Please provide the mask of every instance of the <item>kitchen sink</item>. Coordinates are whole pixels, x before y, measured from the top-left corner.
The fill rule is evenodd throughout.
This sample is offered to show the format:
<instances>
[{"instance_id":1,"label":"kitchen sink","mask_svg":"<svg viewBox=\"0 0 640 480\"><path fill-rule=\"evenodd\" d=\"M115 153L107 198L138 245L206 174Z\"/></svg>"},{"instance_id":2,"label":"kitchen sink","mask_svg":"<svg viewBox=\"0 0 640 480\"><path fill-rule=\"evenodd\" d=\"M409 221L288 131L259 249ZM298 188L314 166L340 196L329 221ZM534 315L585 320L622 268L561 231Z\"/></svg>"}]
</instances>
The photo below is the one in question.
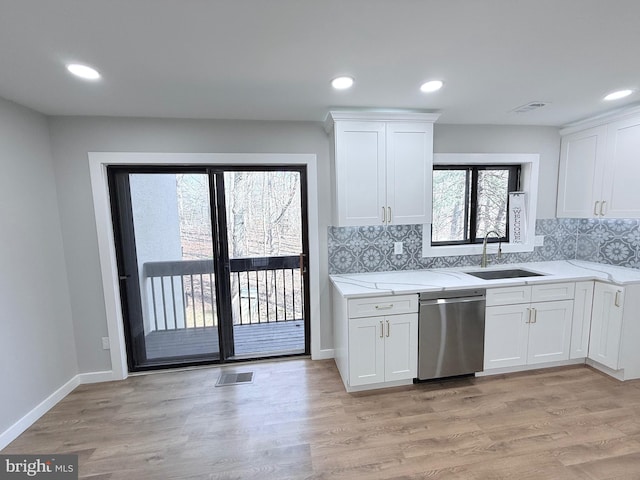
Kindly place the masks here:
<instances>
[{"instance_id":1,"label":"kitchen sink","mask_svg":"<svg viewBox=\"0 0 640 480\"><path fill-rule=\"evenodd\" d=\"M485 270L469 272L463 272L465 273L482 279L489 280L510 278L531 277L540 276L544 276L543 274L537 273L522 269L505 269L501 270Z\"/></svg>"}]
</instances>

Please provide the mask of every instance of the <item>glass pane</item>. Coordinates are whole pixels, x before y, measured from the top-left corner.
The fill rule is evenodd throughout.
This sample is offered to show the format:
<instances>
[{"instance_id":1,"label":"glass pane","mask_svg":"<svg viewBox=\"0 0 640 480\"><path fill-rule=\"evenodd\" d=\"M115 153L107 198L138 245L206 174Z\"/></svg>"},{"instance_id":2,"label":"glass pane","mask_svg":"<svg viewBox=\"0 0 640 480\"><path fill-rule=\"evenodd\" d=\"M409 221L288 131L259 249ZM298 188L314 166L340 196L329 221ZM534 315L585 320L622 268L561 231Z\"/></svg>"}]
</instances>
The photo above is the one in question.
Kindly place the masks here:
<instances>
[{"instance_id":1,"label":"glass pane","mask_svg":"<svg viewBox=\"0 0 640 480\"><path fill-rule=\"evenodd\" d=\"M467 188L468 170L433 170L433 207L432 238L433 242L461 241L465 240L468 233L468 217L465 213L468 207L465 203Z\"/></svg>"},{"instance_id":2,"label":"glass pane","mask_svg":"<svg viewBox=\"0 0 640 480\"><path fill-rule=\"evenodd\" d=\"M219 356L215 286L208 178L206 174L131 174L129 177L137 259L140 284L146 355L148 359L198 355Z\"/></svg>"},{"instance_id":3,"label":"glass pane","mask_svg":"<svg viewBox=\"0 0 640 480\"><path fill-rule=\"evenodd\" d=\"M305 348L303 309L303 279L298 265L302 248L301 174L297 171L229 171L224 173L225 196L231 276L230 280L234 336L235 356L257 356L290 353L303 353Z\"/></svg>"},{"instance_id":4,"label":"glass pane","mask_svg":"<svg viewBox=\"0 0 640 480\"><path fill-rule=\"evenodd\" d=\"M229 258L262 257L288 255L299 255L302 251L302 229L301 214L300 173L293 171L235 171L224 173L227 214Z\"/></svg>"},{"instance_id":5,"label":"glass pane","mask_svg":"<svg viewBox=\"0 0 640 480\"><path fill-rule=\"evenodd\" d=\"M499 233L501 237L505 237L507 233L507 217L508 213L507 209L509 178L509 170L497 170L480 170L478 173L478 194L476 239L479 240L483 239L486 233L493 230Z\"/></svg>"}]
</instances>

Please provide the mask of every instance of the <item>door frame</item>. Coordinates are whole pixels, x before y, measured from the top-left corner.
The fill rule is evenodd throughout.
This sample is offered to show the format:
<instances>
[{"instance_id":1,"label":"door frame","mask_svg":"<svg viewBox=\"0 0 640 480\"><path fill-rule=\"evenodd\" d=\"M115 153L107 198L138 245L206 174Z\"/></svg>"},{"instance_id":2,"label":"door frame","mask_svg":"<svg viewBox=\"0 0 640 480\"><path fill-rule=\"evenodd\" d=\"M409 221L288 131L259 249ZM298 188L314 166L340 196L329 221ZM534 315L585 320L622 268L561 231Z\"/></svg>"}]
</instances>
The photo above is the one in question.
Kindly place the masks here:
<instances>
[{"instance_id":1,"label":"door frame","mask_svg":"<svg viewBox=\"0 0 640 480\"><path fill-rule=\"evenodd\" d=\"M309 316L311 352L312 359L328 358L331 354L322 352L320 338L320 288L319 261L320 243L318 209L317 156L312 154L179 153L106 152L89 152L88 157L96 223L96 228L106 314L107 328L110 345L110 355L112 367L111 376L113 380L123 379L128 377L127 355L124 337L124 326L121 309L121 302L111 209L107 177L107 166L145 165L154 166L213 166L217 165L236 166L257 166L298 165L307 167L308 233L309 256L307 265L309 270Z\"/></svg>"}]
</instances>

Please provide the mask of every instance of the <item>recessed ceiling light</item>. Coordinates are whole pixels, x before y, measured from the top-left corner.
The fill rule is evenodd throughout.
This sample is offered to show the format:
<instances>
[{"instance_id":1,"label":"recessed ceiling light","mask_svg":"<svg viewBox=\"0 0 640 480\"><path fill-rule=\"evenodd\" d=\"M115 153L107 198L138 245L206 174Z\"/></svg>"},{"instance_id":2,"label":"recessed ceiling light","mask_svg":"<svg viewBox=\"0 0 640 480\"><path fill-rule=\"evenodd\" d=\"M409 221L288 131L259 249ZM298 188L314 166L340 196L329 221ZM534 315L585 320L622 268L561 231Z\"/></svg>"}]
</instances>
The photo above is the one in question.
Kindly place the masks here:
<instances>
[{"instance_id":1,"label":"recessed ceiling light","mask_svg":"<svg viewBox=\"0 0 640 480\"><path fill-rule=\"evenodd\" d=\"M99 72L91 67L85 65L79 64L67 64L67 70L71 73L81 78L89 80L95 80L100 78Z\"/></svg>"},{"instance_id":2,"label":"recessed ceiling light","mask_svg":"<svg viewBox=\"0 0 640 480\"><path fill-rule=\"evenodd\" d=\"M613 92L605 96L603 99L607 101L620 99L628 96L632 94L634 90L627 89L625 90L621 90Z\"/></svg>"},{"instance_id":3,"label":"recessed ceiling light","mask_svg":"<svg viewBox=\"0 0 640 480\"><path fill-rule=\"evenodd\" d=\"M443 81L437 80L432 80L426 82L421 85L420 90L425 93L434 92L440 89L443 85Z\"/></svg>"},{"instance_id":4,"label":"recessed ceiling light","mask_svg":"<svg viewBox=\"0 0 640 480\"><path fill-rule=\"evenodd\" d=\"M340 77L334 78L331 83L332 87L335 89L342 90L350 88L353 84L355 80L351 77L347 76L342 76Z\"/></svg>"}]
</instances>

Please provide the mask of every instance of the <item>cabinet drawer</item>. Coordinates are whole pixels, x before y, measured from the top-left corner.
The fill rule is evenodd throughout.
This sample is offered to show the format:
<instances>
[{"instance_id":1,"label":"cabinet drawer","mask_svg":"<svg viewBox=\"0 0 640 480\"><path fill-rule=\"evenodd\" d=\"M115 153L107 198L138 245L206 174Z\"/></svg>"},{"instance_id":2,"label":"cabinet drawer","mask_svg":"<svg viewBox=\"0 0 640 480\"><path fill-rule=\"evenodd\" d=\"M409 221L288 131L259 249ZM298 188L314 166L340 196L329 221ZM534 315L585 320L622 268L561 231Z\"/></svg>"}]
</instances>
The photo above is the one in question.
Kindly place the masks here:
<instances>
[{"instance_id":1,"label":"cabinet drawer","mask_svg":"<svg viewBox=\"0 0 640 480\"><path fill-rule=\"evenodd\" d=\"M575 283L571 282L564 283L546 284L537 285L533 285L532 288L531 301L534 302L551 301L566 300L570 300L574 298L575 290Z\"/></svg>"},{"instance_id":2,"label":"cabinet drawer","mask_svg":"<svg viewBox=\"0 0 640 480\"><path fill-rule=\"evenodd\" d=\"M526 286L496 288L494 289L488 289L486 293L486 306L508 305L523 303L529 303L531 300L531 286Z\"/></svg>"},{"instance_id":3,"label":"cabinet drawer","mask_svg":"<svg viewBox=\"0 0 640 480\"><path fill-rule=\"evenodd\" d=\"M418 311L418 295L400 295L396 296L387 296L351 299L348 302L348 314L349 318L354 318L391 315L410 313L414 313Z\"/></svg>"}]
</instances>

